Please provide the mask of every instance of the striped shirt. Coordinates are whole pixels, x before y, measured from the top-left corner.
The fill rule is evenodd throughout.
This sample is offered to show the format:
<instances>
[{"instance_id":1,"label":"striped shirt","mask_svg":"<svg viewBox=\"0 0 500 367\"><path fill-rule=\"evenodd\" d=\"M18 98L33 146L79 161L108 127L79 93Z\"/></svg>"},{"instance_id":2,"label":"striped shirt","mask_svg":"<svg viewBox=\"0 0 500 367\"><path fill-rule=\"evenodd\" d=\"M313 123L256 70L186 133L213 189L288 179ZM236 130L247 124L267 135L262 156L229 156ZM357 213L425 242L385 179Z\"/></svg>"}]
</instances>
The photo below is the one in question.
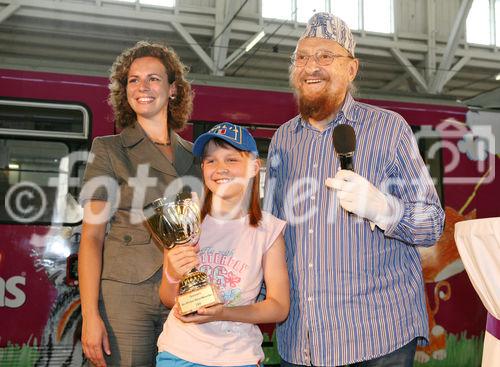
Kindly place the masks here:
<instances>
[{"instance_id":1,"label":"striped shirt","mask_svg":"<svg viewBox=\"0 0 500 367\"><path fill-rule=\"evenodd\" d=\"M298 116L281 126L274 135L269 150L267 169L265 208L276 216L288 222L285 232L286 252L291 288L291 309L287 320L278 326L278 350L283 359L294 364L325 366L336 366L374 358L387 354L418 338L420 343L426 342L428 326L420 258L416 245L428 246L434 244L442 232L444 213L428 172L421 158L411 129L401 116L393 112L357 102L348 94L341 110L324 131L318 131ZM355 129L357 144L353 159L354 170L388 195L389 200L396 213L396 219L383 231L377 228L373 232L368 221L346 211L340 207L335 192L324 185L325 179L333 176L341 168L332 144L332 131L337 124L349 124Z\"/></svg>"}]
</instances>

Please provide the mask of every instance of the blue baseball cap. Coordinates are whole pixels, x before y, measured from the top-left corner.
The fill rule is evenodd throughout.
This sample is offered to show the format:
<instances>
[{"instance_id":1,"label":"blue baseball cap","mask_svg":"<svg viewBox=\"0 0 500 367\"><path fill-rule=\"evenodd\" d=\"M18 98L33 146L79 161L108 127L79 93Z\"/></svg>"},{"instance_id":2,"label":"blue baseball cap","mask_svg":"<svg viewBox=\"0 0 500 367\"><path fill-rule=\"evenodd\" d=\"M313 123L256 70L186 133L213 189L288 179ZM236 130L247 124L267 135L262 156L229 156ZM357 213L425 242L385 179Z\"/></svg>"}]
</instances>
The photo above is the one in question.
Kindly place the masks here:
<instances>
[{"instance_id":1,"label":"blue baseball cap","mask_svg":"<svg viewBox=\"0 0 500 367\"><path fill-rule=\"evenodd\" d=\"M198 157L201 157L204 149L209 140L216 138L222 139L237 149L250 152L258 156L258 152L255 140L246 128L234 124L229 122L225 122L223 123L219 123L207 132L199 136L196 140L193 147L193 154Z\"/></svg>"}]
</instances>

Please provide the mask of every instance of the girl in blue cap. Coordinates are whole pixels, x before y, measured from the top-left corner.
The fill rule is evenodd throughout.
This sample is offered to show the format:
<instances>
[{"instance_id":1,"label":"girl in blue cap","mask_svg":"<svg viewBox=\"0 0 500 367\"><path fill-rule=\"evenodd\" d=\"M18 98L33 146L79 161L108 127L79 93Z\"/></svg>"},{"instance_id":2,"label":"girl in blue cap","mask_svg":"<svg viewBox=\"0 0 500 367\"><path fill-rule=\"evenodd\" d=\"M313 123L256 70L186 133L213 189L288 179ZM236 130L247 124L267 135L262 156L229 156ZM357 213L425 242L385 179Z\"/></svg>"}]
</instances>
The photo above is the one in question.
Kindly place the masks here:
<instances>
[{"instance_id":1,"label":"girl in blue cap","mask_svg":"<svg viewBox=\"0 0 500 367\"><path fill-rule=\"evenodd\" d=\"M157 366L259 366L264 358L261 332L256 324L280 322L287 318L289 307L289 283L285 257L283 233L285 222L261 211L259 200L259 178L260 162L255 141L245 128L229 123L222 123L199 137L193 147L193 153L202 159L202 169L205 195L201 210L202 224L200 240L196 246L177 246L164 252L164 270L160 290L160 297L165 305L173 308L158 340ZM211 283L218 285L223 304L200 309L194 314L182 316L176 304L179 281L184 274L195 266L206 273ZM256 302L263 280L266 286L266 296L264 300Z\"/></svg>"}]
</instances>

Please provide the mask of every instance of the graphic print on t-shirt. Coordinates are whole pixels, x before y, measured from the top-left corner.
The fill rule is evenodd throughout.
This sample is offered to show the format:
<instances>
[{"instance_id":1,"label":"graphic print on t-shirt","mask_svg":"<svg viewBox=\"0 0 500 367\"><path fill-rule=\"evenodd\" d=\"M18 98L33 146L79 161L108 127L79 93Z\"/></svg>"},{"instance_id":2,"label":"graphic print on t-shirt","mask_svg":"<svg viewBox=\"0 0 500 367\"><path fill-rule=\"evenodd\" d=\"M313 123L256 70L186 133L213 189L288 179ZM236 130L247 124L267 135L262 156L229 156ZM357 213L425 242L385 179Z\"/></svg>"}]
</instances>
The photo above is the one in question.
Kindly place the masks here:
<instances>
[{"instance_id":1,"label":"graphic print on t-shirt","mask_svg":"<svg viewBox=\"0 0 500 367\"><path fill-rule=\"evenodd\" d=\"M207 274L209 282L218 286L224 303L229 306L237 305L241 296L241 292L240 283L248 268L248 264L234 256L234 249L219 251L215 251L213 247L206 247L199 250L200 265L199 269Z\"/></svg>"}]
</instances>

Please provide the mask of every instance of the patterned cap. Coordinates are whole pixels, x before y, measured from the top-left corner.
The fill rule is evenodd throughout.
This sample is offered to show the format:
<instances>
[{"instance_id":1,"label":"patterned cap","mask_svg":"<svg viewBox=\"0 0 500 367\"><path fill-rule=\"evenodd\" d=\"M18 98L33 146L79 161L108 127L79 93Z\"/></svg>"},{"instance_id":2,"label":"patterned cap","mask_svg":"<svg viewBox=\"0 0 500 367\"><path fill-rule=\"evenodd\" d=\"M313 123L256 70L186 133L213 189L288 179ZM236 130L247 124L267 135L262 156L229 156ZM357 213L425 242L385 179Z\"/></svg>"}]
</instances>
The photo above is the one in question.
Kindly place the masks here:
<instances>
[{"instance_id":1,"label":"patterned cap","mask_svg":"<svg viewBox=\"0 0 500 367\"><path fill-rule=\"evenodd\" d=\"M246 128L227 122L219 123L207 132L199 136L196 140L193 146L193 154L198 157L201 157L205 146L208 141L214 138L222 139L239 150L250 152L258 156L258 152L255 140Z\"/></svg>"},{"instance_id":2,"label":"patterned cap","mask_svg":"<svg viewBox=\"0 0 500 367\"><path fill-rule=\"evenodd\" d=\"M314 38L314 37L332 40L337 42L349 52L353 57L354 55L355 42L351 31L345 22L341 19L332 14L324 12L320 12L313 15L308 22L305 31L300 38L300 40L306 38Z\"/></svg>"}]
</instances>

